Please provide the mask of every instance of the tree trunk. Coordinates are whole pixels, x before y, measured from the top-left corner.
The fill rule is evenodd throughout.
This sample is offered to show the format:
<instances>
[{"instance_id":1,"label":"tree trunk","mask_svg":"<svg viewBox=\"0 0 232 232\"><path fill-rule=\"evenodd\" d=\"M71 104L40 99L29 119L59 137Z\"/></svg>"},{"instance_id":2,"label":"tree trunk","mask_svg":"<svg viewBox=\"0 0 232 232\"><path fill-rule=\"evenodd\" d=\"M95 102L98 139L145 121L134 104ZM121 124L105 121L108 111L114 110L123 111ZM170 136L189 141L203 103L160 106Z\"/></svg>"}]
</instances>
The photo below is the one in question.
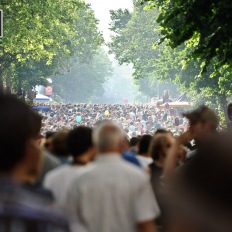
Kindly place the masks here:
<instances>
[{"instance_id":1,"label":"tree trunk","mask_svg":"<svg viewBox=\"0 0 232 232\"><path fill-rule=\"evenodd\" d=\"M11 71L8 71L6 77L6 92L7 94L11 94Z\"/></svg>"},{"instance_id":2,"label":"tree trunk","mask_svg":"<svg viewBox=\"0 0 232 232\"><path fill-rule=\"evenodd\" d=\"M18 96L22 96L22 83L20 75L18 78L18 87L17 94Z\"/></svg>"},{"instance_id":3,"label":"tree trunk","mask_svg":"<svg viewBox=\"0 0 232 232\"><path fill-rule=\"evenodd\" d=\"M0 94L4 94L4 90L3 79L4 68L1 66L0 67Z\"/></svg>"},{"instance_id":4,"label":"tree trunk","mask_svg":"<svg viewBox=\"0 0 232 232\"><path fill-rule=\"evenodd\" d=\"M34 91L32 89L27 92L28 98L29 99L31 104L33 105L34 99L34 95L35 97Z\"/></svg>"},{"instance_id":5,"label":"tree trunk","mask_svg":"<svg viewBox=\"0 0 232 232\"><path fill-rule=\"evenodd\" d=\"M227 128L227 129L230 133L232 131L231 124L231 123L228 116L228 105L227 98L225 94L221 94L219 97L219 98L223 112L225 116L225 120Z\"/></svg>"}]
</instances>

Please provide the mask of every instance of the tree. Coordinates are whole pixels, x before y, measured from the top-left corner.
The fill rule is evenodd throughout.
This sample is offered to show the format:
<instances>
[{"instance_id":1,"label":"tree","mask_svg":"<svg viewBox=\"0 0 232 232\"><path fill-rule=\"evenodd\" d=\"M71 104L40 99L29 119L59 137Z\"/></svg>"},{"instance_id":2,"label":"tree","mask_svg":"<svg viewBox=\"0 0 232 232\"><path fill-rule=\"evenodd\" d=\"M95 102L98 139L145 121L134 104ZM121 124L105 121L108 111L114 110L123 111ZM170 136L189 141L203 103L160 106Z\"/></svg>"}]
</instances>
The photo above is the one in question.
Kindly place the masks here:
<instances>
[{"instance_id":1,"label":"tree","mask_svg":"<svg viewBox=\"0 0 232 232\"><path fill-rule=\"evenodd\" d=\"M89 63L81 63L77 61L72 65L72 69L70 73L64 72L64 74L61 74L52 78L53 82L54 89L54 93L59 95L65 102L90 102L104 94L104 90L103 85L108 78L112 75L112 65L106 53L103 49L99 49L97 53Z\"/></svg>"},{"instance_id":2,"label":"tree","mask_svg":"<svg viewBox=\"0 0 232 232\"><path fill-rule=\"evenodd\" d=\"M232 34L231 26L232 20L232 14L231 16L232 5L231 1L225 0L212 0L208 1L196 0L195 1L189 0L178 0L180 1L172 0L168 1L162 0L144 0L141 2L149 2L150 4L149 8L158 8L160 12L156 21L160 24L160 29L161 37L160 41L168 41L168 43L172 48L176 48L185 42L187 42L192 48L191 52L188 54L190 59L198 59L202 62L201 71L206 71L206 67L210 65L214 59L217 68L222 67L225 65L231 69L232 65L232 50L231 52Z\"/></svg>"},{"instance_id":3,"label":"tree","mask_svg":"<svg viewBox=\"0 0 232 232\"><path fill-rule=\"evenodd\" d=\"M111 11L111 17L112 21L110 29L114 33L112 37L112 41L113 42L109 43L110 53L113 53L120 64L133 64L134 73L133 74L135 81L139 87L139 90L149 98L157 96L157 85L159 85L160 93L166 88L171 89L175 89L173 93L175 97L177 93L176 86L170 83L169 79L166 79L169 84L165 84L157 83L157 79L161 80L162 79L153 74L156 68L153 64L154 60L159 57L159 54L162 50L164 46L160 46L158 49L154 50L153 45L155 42L155 38L158 39L160 34L154 30L154 26L158 11L153 9L152 10L144 11L142 7L136 2L134 2L134 12L130 13L130 12L126 10L124 11L120 9L116 11Z\"/></svg>"},{"instance_id":4,"label":"tree","mask_svg":"<svg viewBox=\"0 0 232 232\"><path fill-rule=\"evenodd\" d=\"M85 3L80 0L72 0L74 1L65 0L55 1L57 0L38 1L24 0L25 1L10 0L6 1L1 1L0 8L4 9L4 29L5 27L4 37L0 42L0 91L3 91L3 76L12 66L12 64L25 63L22 65L26 67L26 63L31 60L39 61L41 60L46 61L46 65L50 65L57 57L63 62L64 60L68 62L69 58L74 55L79 56L80 60L84 60L91 55L95 53L96 49L102 44L103 39L97 28L97 20L95 19L93 11Z\"/></svg>"},{"instance_id":5,"label":"tree","mask_svg":"<svg viewBox=\"0 0 232 232\"><path fill-rule=\"evenodd\" d=\"M131 14L130 20L117 30L113 26L112 29L116 34L112 37L113 41L110 45L111 52L115 54L117 59L122 63L132 63L135 69L134 76L141 88L146 88L146 92L150 92L146 87L156 86L156 80L175 83L180 87L181 91L186 92L193 100L196 99L196 94L201 96L213 105L219 104L216 107L224 117L228 123L227 112L227 97L231 95L231 86L232 82L231 75L231 68L229 64L226 64L218 66L218 57L213 57L208 64L197 56L193 55L198 40L196 36L184 43L180 43L175 46L170 46L174 42L168 37L164 38L163 31L165 29L160 21L156 22L158 15L158 19L163 14L164 8L150 7L145 6L146 10L143 10L144 6L138 5L138 0L135 5L135 10ZM151 1L156 3L156 6L164 5L175 1L156 1ZM181 36L183 32L178 31L176 36ZM120 14L118 20L124 16ZM146 81L147 76L151 79ZM112 24L114 26L115 17ZM174 19L170 25L177 19ZM156 42L161 40L162 43Z\"/></svg>"},{"instance_id":6,"label":"tree","mask_svg":"<svg viewBox=\"0 0 232 232\"><path fill-rule=\"evenodd\" d=\"M145 77L154 70L152 68L149 64L148 61L156 55L157 51L153 50L152 47L158 34L154 30L154 24L157 14L156 10L152 10L145 12L141 7L135 7L135 11L133 13L129 13L126 9L125 11L119 10L115 11L111 11L111 17L112 21L110 29L114 34L112 37L112 41L113 42L109 43L110 53L113 53L120 64L133 64L134 71L133 75L135 79L140 79Z\"/></svg>"}]
</instances>

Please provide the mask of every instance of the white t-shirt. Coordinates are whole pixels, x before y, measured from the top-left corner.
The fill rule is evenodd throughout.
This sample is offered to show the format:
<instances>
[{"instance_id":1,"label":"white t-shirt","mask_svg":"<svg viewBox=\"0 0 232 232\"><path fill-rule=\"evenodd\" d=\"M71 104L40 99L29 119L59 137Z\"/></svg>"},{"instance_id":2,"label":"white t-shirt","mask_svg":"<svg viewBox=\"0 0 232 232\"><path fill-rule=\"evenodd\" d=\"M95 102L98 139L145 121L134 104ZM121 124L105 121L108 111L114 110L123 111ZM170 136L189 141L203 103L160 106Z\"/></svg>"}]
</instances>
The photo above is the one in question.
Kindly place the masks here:
<instances>
[{"instance_id":1,"label":"white t-shirt","mask_svg":"<svg viewBox=\"0 0 232 232\"><path fill-rule=\"evenodd\" d=\"M134 232L138 223L152 220L158 217L160 213L160 211L149 181L149 177L144 172L132 165L122 159L119 154L106 154L98 157L94 163L95 167L72 183L71 188L68 192L70 193L67 199L66 204L72 213L77 215L81 222L89 232Z\"/></svg>"},{"instance_id":2,"label":"white t-shirt","mask_svg":"<svg viewBox=\"0 0 232 232\"><path fill-rule=\"evenodd\" d=\"M67 197L69 186L72 182L74 179L78 178L84 173L92 169L92 165L82 166L63 165L47 173L46 177L45 175L44 184L43 182L44 187L52 192L55 198L55 202L57 206L58 207L62 209L66 210L65 200Z\"/></svg>"},{"instance_id":3,"label":"white t-shirt","mask_svg":"<svg viewBox=\"0 0 232 232\"><path fill-rule=\"evenodd\" d=\"M145 157L140 155L136 155L136 157L139 161L141 164L143 168L147 168L152 162L153 164L153 159L150 157Z\"/></svg>"}]
</instances>

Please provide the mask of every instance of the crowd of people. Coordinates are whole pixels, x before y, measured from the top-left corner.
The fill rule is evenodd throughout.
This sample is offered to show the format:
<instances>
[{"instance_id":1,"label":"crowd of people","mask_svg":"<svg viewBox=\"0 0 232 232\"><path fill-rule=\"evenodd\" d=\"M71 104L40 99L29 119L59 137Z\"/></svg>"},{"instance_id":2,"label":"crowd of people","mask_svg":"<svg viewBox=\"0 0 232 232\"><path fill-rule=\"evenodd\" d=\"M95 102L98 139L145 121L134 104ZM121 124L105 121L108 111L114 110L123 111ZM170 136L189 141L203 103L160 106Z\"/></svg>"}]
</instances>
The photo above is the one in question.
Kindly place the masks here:
<instances>
[{"instance_id":1,"label":"crowd of people","mask_svg":"<svg viewBox=\"0 0 232 232\"><path fill-rule=\"evenodd\" d=\"M15 97L10 95L0 96L0 106L1 110L0 119L1 124L0 143L0 231L90 232L186 232L227 232L231 231L231 222L232 204L231 200L232 162L231 154L232 146L230 135L226 133L221 134L217 131L219 120L215 112L206 106L202 106L190 112L179 115L171 109L158 110L155 106L145 105L103 105L71 104L52 106L50 111L37 113Z\"/></svg>"},{"instance_id":2,"label":"crowd of people","mask_svg":"<svg viewBox=\"0 0 232 232\"><path fill-rule=\"evenodd\" d=\"M117 104L113 105L89 104L50 104L48 112L38 109L43 118L43 122L42 133L44 134L48 131L57 131L65 128L72 129L73 127L81 125L91 127L95 127L99 121L106 119L110 120L118 124L130 138L135 136L154 133L158 129L166 128L171 131L177 136L187 129L187 120L182 116L178 110L171 108L167 105L167 108L163 109L159 109L156 105L148 104L141 105L135 104L131 104L121 105Z\"/></svg>"}]
</instances>

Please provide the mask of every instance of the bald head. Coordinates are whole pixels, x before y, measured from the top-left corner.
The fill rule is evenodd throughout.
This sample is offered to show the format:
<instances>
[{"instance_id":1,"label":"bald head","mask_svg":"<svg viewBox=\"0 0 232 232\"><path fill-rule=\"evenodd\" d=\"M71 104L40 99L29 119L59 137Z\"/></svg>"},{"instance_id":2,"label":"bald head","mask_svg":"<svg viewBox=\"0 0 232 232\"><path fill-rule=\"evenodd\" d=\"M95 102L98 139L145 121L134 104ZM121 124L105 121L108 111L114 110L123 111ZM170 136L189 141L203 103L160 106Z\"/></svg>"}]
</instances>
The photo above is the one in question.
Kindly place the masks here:
<instances>
[{"instance_id":1,"label":"bald head","mask_svg":"<svg viewBox=\"0 0 232 232\"><path fill-rule=\"evenodd\" d=\"M99 153L101 153L116 152L121 153L122 151L124 136L122 130L115 124L112 122L108 121L102 123L94 130L93 135L93 141Z\"/></svg>"}]
</instances>

